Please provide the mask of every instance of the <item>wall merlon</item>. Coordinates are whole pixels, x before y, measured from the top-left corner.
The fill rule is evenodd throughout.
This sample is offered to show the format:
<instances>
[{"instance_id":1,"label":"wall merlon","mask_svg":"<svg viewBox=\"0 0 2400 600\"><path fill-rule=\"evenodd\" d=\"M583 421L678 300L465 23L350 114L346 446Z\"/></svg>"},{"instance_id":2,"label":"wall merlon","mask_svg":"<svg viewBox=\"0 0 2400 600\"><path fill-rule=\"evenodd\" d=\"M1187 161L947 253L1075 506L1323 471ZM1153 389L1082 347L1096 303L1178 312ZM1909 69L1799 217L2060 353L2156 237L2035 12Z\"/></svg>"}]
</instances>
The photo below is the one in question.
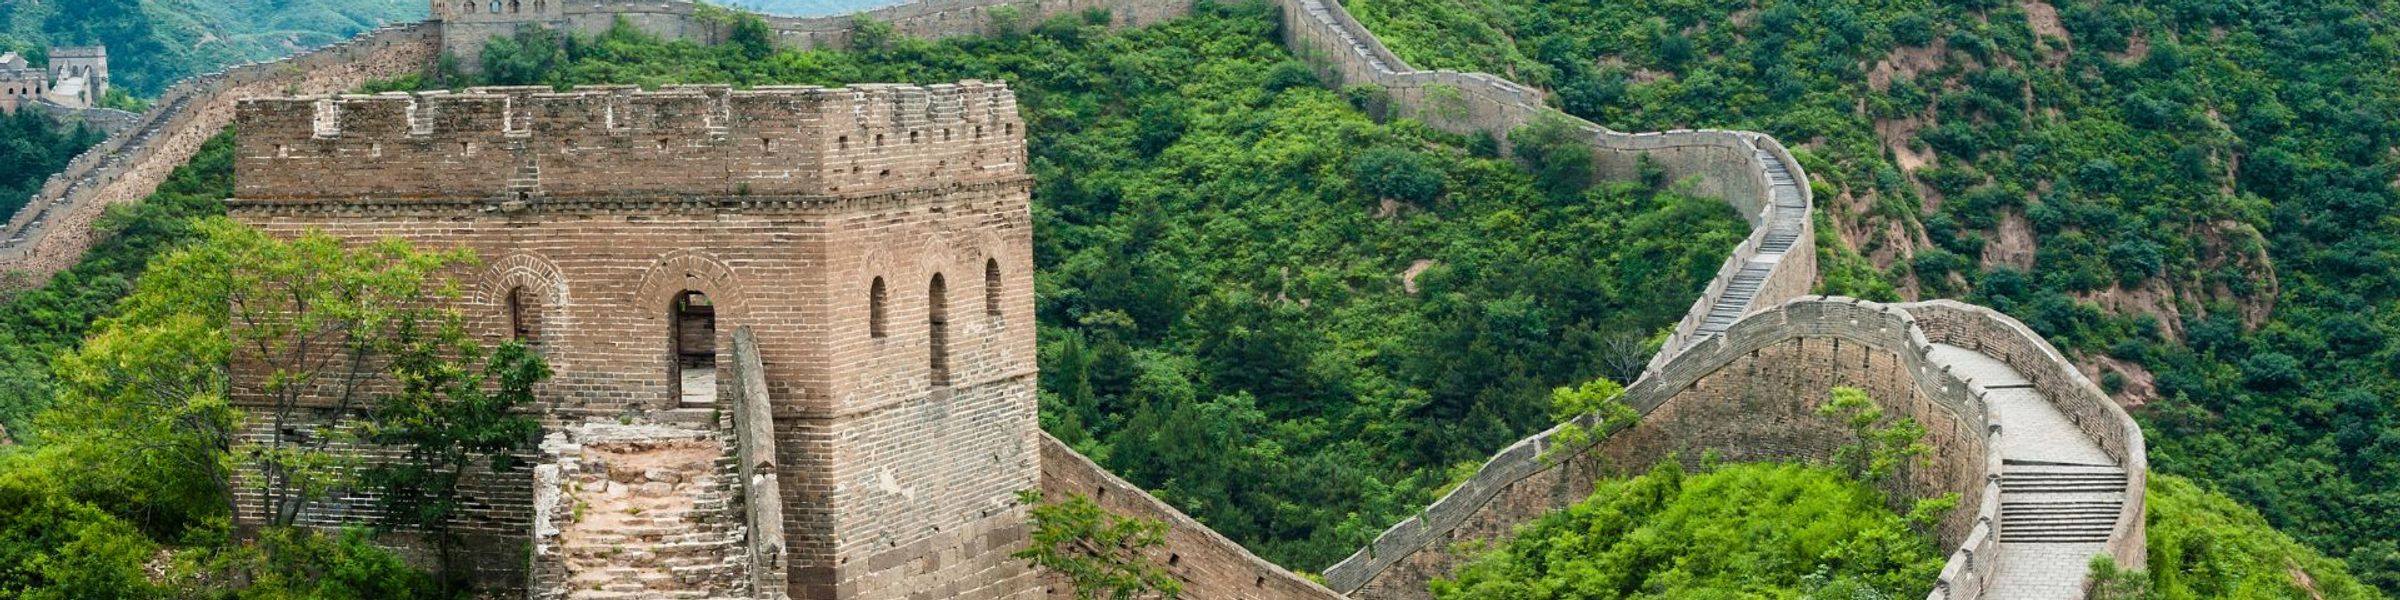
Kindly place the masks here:
<instances>
[{"instance_id":1,"label":"wall merlon","mask_svg":"<svg viewBox=\"0 0 2400 600\"><path fill-rule=\"evenodd\" d=\"M837 88L798 86L738 90L725 86L669 86L652 92L621 86L560 92L546 87L482 87L459 93L390 94L248 99L237 103L243 135L236 164L245 175L236 195L245 200L542 196L548 197L667 192L698 188L759 195L832 195L900 190L945 181L1023 177L1023 133L1013 93L1000 82L969 81L929 86L876 84Z\"/></svg>"}]
</instances>

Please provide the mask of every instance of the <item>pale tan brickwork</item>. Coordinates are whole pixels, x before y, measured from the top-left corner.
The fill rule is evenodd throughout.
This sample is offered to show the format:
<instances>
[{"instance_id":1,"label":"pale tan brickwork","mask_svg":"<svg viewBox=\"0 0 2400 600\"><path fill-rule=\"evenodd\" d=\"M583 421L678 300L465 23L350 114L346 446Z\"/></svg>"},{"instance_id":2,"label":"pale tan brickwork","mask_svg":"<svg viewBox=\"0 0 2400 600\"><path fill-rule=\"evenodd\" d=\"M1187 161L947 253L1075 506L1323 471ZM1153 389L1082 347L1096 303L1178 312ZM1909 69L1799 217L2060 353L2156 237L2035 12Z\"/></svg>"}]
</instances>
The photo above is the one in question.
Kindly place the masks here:
<instances>
[{"instance_id":1,"label":"pale tan brickwork","mask_svg":"<svg viewBox=\"0 0 2400 600\"><path fill-rule=\"evenodd\" d=\"M697 580L779 571L794 598L1030 597L1040 592L1030 568L1007 555L1022 546L1029 528L1014 493L1040 485L1035 400L1031 238L1023 128L1006 85L969 81L953 85L633 90L476 89L466 93L247 100L240 105L235 218L284 236L315 228L353 241L397 237L433 248L474 248L484 264L459 274L469 292L460 304L490 341L521 333L537 344L558 374L541 394L556 456L608 461L625 446L583 445L586 425L629 423L697 433L706 443L626 442L644 447L713 448L712 474L552 473L552 483L601 476L626 491L698 495L701 503L671 506L675 519L640 519L642 529L679 526L732 545L696 553L737 560ZM770 409L778 498L757 498L736 459L734 331L752 330ZM473 485L492 498L474 509L493 545L525 545L533 530L535 492L534 476L519 471ZM538 576L565 558L588 565L591 551L574 545L610 534L584 527L529 565ZM780 557L744 560L736 542L762 527L780 527ZM599 582L597 572L571 568L567 579L586 585L661 581L655 571ZM749 523L748 501L780 502L780 523ZM239 373L236 401L255 404L255 374ZM357 516L330 512L310 521L328 526Z\"/></svg>"}]
</instances>

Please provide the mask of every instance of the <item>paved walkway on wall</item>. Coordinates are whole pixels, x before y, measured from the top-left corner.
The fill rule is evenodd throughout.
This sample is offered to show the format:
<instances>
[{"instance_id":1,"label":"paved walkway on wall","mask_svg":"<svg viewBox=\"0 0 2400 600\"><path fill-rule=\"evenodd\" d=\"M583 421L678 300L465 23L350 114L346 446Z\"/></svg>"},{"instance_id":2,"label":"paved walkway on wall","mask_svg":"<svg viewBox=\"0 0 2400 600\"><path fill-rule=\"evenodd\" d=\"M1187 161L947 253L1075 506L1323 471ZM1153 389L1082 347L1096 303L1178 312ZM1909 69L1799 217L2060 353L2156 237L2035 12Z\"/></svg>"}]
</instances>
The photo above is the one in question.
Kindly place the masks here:
<instances>
[{"instance_id":1,"label":"paved walkway on wall","mask_svg":"<svg viewBox=\"0 0 2400 600\"><path fill-rule=\"evenodd\" d=\"M1983 597L2002 600L2082 599L2081 583L2091 558L2102 553L2125 498L2126 477L2123 469L2049 402L2020 373L1995 358L1964 348L1936 343L1931 358L1938 364L1949 366L1955 375L1986 387L1993 422L2002 428L1993 448L2003 458L1996 567Z\"/></svg>"},{"instance_id":2,"label":"paved walkway on wall","mask_svg":"<svg viewBox=\"0 0 2400 600\"><path fill-rule=\"evenodd\" d=\"M1807 205L1794 174L1768 152L1758 151L1754 157L1765 166L1774 207L1767 217L1768 232L1762 240L1757 255L1746 261L1729 282L1725 291L1712 305L1692 338L1692 343L1721 333L1750 311L1757 294L1776 264L1798 243L1802 225L1809 217Z\"/></svg>"}]
</instances>

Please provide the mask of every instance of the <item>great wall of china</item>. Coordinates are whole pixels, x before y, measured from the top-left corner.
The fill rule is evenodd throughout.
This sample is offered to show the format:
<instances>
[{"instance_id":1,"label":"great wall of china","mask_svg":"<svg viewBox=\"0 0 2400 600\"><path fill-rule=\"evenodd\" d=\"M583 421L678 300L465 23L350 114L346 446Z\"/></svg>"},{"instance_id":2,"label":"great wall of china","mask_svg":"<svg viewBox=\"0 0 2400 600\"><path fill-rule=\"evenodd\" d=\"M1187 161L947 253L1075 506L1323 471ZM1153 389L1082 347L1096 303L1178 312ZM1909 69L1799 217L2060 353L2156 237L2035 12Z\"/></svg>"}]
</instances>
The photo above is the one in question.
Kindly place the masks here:
<instances>
[{"instance_id":1,"label":"great wall of china","mask_svg":"<svg viewBox=\"0 0 2400 600\"><path fill-rule=\"evenodd\" d=\"M1697 193L1722 197L1749 219L1754 231L1735 250L1624 399L1645 415L1641 423L1581 448L1555 448L1557 429L1527 438L1498 453L1462 486L1325 572L1322 585L1270 564L1044 435L1038 437L1043 489L1091 496L1114 512L1158 518L1170 523L1169 543L1156 554L1194 598L1425 598L1425 582L1457 564L1456 541L1503 537L1514 526L1582 499L1594 479L1710 448L1736 459L1823 458L1842 440L1809 412L1831 385L1862 386L1892 410L1928 424L1937 450L1931 465L1906 471L1901 491L1920 496L1959 493L1962 503L1940 526L1940 542L1953 550L1930 598L2081 598L2086 560L2103 552L2137 568L2143 561L2144 444L2138 426L2042 338L2005 314L1952 302L1885 304L1807 295L1817 275L1809 180L1780 142L1756 133L1700 130L1629 134L1573 119L1593 143L1599 174L1631 178L1643 156L1673 179L1694 181ZM25 271L37 280L71 265L97 240L90 227L108 206L138 201L232 120L235 101L243 97L340 92L375 79L422 71L448 46L502 30L498 24L436 22L380 29L353 41L273 63L237 67L176 85L140 122L77 159L0 231L0 271ZM1285 44L1336 86L1373 85L1387 92L1400 114L1454 132L1505 134L1545 113L1542 92L1487 74L1413 70L1339 6L1320 0L1273 0L1283 9ZM1002 17L1030 22L1092 9L1108 9L1119 26L1144 25L1189 14L1186 0L927 0L846 17L770 20L787 44L804 47L846 46L859 16L890 24L895 34L928 38L988 34ZM603 0L589 14L620 14L658 34L714 39L721 29L676 1ZM597 21L562 17L559 23L588 31Z\"/></svg>"}]
</instances>

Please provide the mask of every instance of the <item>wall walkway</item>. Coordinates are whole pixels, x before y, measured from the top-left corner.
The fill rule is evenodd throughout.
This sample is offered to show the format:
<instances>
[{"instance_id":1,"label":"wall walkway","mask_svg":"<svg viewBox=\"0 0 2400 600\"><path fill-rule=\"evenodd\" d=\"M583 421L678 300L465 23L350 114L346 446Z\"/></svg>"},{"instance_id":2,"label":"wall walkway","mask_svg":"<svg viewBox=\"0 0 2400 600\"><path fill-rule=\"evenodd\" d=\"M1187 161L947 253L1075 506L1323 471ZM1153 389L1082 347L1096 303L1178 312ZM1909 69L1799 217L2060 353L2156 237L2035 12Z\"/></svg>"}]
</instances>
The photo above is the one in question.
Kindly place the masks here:
<instances>
[{"instance_id":1,"label":"wall walkway","mask_svg":"<svg viewBox=\"0 0 2400 600\"><path fill-rule=\"evenodd\" d=\"M1591 142L1599 175L1635 177L1643 160L1733 205L1753 225L1626 397L1646 420L1585 448L1553 449L1554 430L1527 438L1496 455L1466 484L1327 571L1320 586L1258 557L1043 435L1043 488L1092 495L1112 511L1161 519L1173 527L1161 559L1198 598L1423 598L1425 580L1449 573L1452 541L1504 537L1516 525L1583 498L1593 479L1685 450L1719 447L1738 460L1819 457L1842 441L1810 415L1810 402L1832 385L1858 385L1932 426L1939 446L1934 467L1910 470L1899 491L1920 495L1959 492L1963 506L1940 529L1943 543L1957 547L1936 586L1934 598L2034 598L2081 592L2081 558L2103 551L2138 566L2142 555L2141 494L2146 465L2139 428L2047 344L2020 323L1987 309L1948 302L1886 305L1831 298L1803 298L1816 280L1811 194L1804 171L1778 141L1758 133L1711 130L1622 133L1547 109L1540 91L1489 74L1413 70L1343 9L1325 0L1272 0L1283 9L1285 44L1336 86L1371 85L1387 93L1400 114L1452 132L1506 134L1536 119L1563 119ZM380 30L349 43L275 63L242 67L178 85L140 123L78 159L0 232L0 271L23 270L40 278L72 264L93 242L90 224L106 206L141 199L230 119L232 100L248 95L339 92L373 79L422 70L440 51L442 31L432 24ZM770 21L788 45L846 47L861 16L890 24L897 35L930 38L987 34L1004 25L1105 8L1119 26L1144 25L1189 14L1189 0L925 0L850 16ZM2043 440L2076 440L2073 457L2040 456L2017 449L2062 447ZM645 18L692 19L689 9L646 14Z\"/></svg>"}]
</instances>

